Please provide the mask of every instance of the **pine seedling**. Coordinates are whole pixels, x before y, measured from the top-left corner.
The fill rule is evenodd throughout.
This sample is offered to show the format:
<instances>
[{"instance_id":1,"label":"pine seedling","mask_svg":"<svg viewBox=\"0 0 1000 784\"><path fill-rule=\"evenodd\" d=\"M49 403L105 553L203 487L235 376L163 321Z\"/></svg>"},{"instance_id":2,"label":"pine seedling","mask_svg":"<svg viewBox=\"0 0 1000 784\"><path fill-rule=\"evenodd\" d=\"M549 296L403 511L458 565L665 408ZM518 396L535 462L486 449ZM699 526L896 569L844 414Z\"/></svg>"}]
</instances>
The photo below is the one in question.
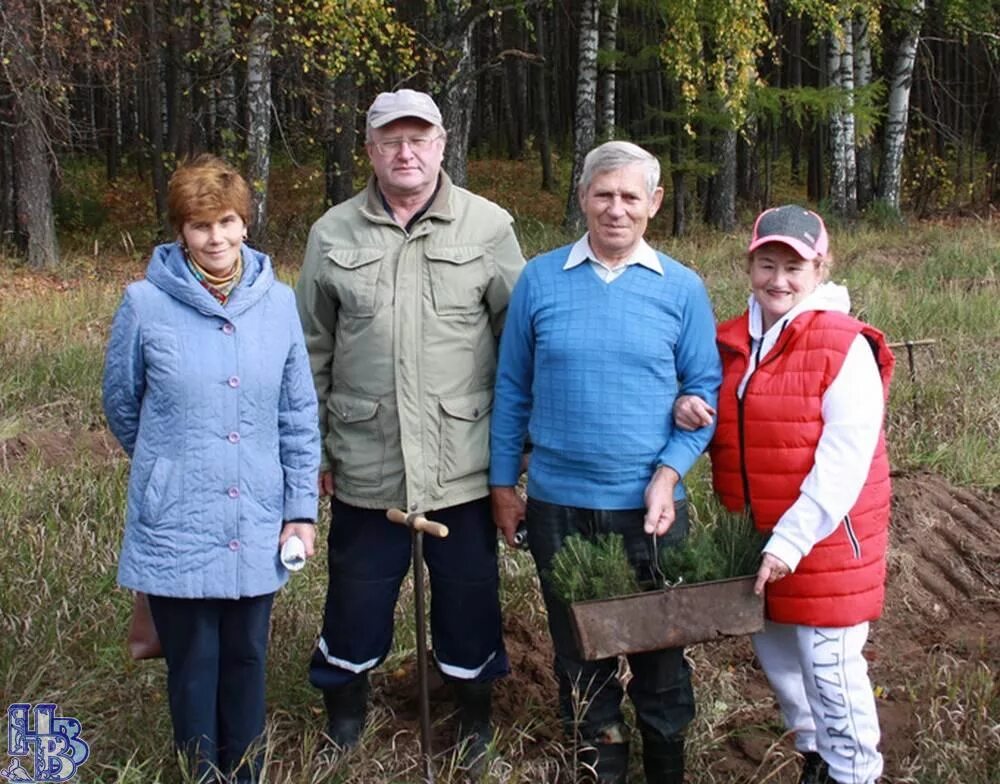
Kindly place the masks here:
<instances>
[{"instance_id":1,"label":"pine seedling","mask_svg":"<svg viewBox=\"0 0 1000 784\"><path fill-rule=\"evenodd\" d=\"M579 535L568 536L552 562L551 576L556 593L567 603L596 599L610 598L638 592L640 588L635 572L627 558L623 537L619 534L598 535L592 541Z\"/></svg>"}]
</instances>

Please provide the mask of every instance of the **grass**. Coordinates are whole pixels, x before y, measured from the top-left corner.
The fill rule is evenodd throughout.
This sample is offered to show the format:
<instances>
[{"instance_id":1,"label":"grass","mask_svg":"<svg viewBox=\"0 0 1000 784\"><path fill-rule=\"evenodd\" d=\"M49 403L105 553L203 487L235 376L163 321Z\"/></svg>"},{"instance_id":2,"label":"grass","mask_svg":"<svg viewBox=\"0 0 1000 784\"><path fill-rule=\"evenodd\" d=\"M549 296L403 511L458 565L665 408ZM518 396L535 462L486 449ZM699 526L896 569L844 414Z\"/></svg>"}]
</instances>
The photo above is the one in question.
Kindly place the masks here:
<instances>
[{"instance_id":1,"label":"grass","mask_svg":"<svg viewBox=\"0 0 1000 784\"><path fill-rule=\"evenodd\" d=\"M75 446L74 434L102 429L98 385L108 324L125 282L141 274L143 250L133 251L124 236L151 239L144 212L133 208L148 198L128 177L101 204L75 216L81 231L63 240L68 262L56 275L34 276L9 257L0 259L0 448L19 451L0 454L0 539L5 545L0 592L0 708L13 701L52 701L82 721L92 755L77 779L83 784L171 784L180 780L172 754L162 663L129 661L123 645L131 599L114 585L128 468L123 457ZM1000 251L997 227L991 223L912 224L834 229L835 279L848 282L857 311L897 341L931 338L937 342L915 352L915 381L901 351L889 409L889 445L894 466L933 470L964 486L996 491L1000 471L1000 309L997 304ZM392 703L378 698L413 661L412 591L406 586L397 613L397 638L389 660L380 671L369 741L348 758L335 758L323 747L321 700L305 679L306 666L318 629L325 588L325 557L321 554L278 595L273 620L268 696L270 729L266 782L280 784L418 782L420 765L415 725L399 721ZM912 754L898 762L892 781L899 784L988 784L1000 766L1000 693L995 672L936 651L911 686L920 710ZM697 646L691 649L700 712L690 734L692 784L791 781L798 764L771 712L762 725L761 707L743 693L746 683L761 683L745 647ZM502 723L489 782L571 782L573 750L562 743L553 704L526 703L516 722ZM563 197L534 193L535 173L518 162L474 162L472 187L498 200L515 214L527 256L572 239L555 227ZM747 286L742 267L744 235L720 235L700 228L682 241L666 237L667 216L652 225L654 244L696 268L705 277L719 318L733 316L746 304ZM547 634L534 569L526 555L503 553L503 609L541 639ZM290 226L289 237L276 240L283 279L293 281L309 221L322 209L314 192L285 188L286 199L274 201L277 224ZM758 733L771 739L752 778L735 778L725 761L732 748ZM695 517L705 505L710 483L702 462L689 479ZM32 451L32 435L53 433L66 449L55 462L48 451ZM443 753L437 779L445 784L462 780L453 758ZM89 222L108 221L88 234ZM89 179L74 172L81 189Z\"/></svg>"}]
</instances>

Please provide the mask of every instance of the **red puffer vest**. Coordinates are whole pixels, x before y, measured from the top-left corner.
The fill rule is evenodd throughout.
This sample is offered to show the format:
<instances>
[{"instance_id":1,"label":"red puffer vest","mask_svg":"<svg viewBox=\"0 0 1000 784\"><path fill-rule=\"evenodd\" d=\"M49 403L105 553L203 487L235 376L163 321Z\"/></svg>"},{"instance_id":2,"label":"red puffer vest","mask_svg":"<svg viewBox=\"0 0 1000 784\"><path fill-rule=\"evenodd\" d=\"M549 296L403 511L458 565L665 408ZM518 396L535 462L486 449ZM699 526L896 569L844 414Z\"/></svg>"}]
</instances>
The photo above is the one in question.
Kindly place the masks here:
<instances>
[{"instance_id":1,"label":"red puffer vest","mask_svg":"<svg viewBox=\"0 0 1000 784\"><path fill-rule=\"evenodd\" d=\"M895 361L882 333L843 313L812 310L793 319L749 379L741 402L736 394L749 362L748 312L719 326L717 337L723 364L723 380L719 397L717 430L710 447L714 487L726 509L741 513L748 505L758 530L769 532L798 497L800 485L813 466L816 447L823 429L822 397L840 370L852 341L861 333L873 346L886 397ZM891 492L884 431L879 438L869 474L860 496L840 526L802 559L794 574L767 586L767 616L775 622L823 627L846 627L880 617L884 598L885 562Z\"/></svg>"}]
</instances>

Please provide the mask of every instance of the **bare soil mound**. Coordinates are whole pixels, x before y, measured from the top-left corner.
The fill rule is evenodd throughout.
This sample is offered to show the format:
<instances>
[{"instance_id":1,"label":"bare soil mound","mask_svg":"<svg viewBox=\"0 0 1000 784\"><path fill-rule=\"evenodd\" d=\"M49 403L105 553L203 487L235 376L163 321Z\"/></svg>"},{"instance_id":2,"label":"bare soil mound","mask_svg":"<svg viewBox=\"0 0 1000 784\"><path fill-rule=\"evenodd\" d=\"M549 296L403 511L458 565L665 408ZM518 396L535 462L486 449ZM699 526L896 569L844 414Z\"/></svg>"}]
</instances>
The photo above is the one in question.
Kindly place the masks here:
<instances>
[{"instance_id":1,"label":"bare soil mound","mask_svg":"<svg viewBox=\"0 0 1000 784\"><path fill-rule=\"evenodd\" d=\"M101 462L113 459L120 453L117 443L108 431L103 429L93 431L85 430L71 431L39 430L22 432L11 438L0 440L0 473L9 471L16 465L36 454L44 467L58 467L67 465L81 456Z\"/></svg>"}]
</instances>

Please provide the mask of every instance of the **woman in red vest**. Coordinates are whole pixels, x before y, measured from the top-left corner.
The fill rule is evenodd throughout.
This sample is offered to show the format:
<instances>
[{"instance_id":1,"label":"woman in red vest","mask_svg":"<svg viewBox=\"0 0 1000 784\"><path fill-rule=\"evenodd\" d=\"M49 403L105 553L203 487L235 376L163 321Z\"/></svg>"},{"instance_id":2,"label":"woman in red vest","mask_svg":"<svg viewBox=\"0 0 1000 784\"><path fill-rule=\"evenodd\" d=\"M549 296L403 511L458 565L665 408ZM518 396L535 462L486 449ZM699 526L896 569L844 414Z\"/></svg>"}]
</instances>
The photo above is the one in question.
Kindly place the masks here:
<instances>
[{"instance_id":1,"label":"woman in red vest","mask_svg":"<svg viewBox=\"0 0 1000 784\"><path fill-rule=\"evenodd\" d=\"M769 534L755 588L758 594L767 589L765 630L754 637L754 647L805 762L800 784L871 784L882 773L878 718L863 651L870 622L880 616L883 604L890 495L889 468L884 439L883 416L894 360L882 333L848 315L850 303L846 288L828 281L831 260L826 228L818 214L792 204L767 210L757 218L747 253L751 294L746 312L720 325L717 338L724 369L718 413L698 397L679 398L674 414L680 427L694 429L718 420L710 450L715 491L729 511L750 511L758 529Z\"/></svg>"}]
</instances>

